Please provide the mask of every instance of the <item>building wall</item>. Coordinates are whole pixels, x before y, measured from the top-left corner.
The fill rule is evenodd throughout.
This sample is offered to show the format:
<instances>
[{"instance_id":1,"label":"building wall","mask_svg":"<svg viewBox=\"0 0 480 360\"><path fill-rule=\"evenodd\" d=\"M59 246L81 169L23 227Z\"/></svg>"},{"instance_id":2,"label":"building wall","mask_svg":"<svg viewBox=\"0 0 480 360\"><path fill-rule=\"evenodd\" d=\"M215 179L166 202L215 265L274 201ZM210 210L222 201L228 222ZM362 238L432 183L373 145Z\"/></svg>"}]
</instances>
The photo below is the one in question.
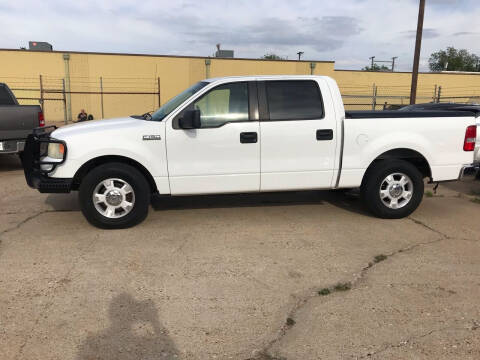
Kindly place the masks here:
<instances>
[{"instance_id":1,"label":"building wall","mask_svg":"<svg viewBox=\"0 0 480 360\"><path fill-rule=\"evenodd\" d=\"M409 100L411 83L411 73L405 72L376 72L345 70L335 70L334 76L344 96L344 103L350 103L361 102L360 99L345 97L345 94L372 96L374 84L376 88L376 103L382 105L385 101L389 104L408 104ZM473 102L480 102L480 73L419 73L417 89L417 102L431 102L440 93L442 101ZM355 108L350 105L350 109ZM368 102L372 99L366 99ZM364 107L358 106L359 109Z\"/></svg>"},{"instance_id":2,"label":"building wall","mask_svg":"<svg viewBox=\"0 0 480 360\"><path fill-rule=\"evenodd\" d=\"M382 72L354 71L349 70L336 70L334 76L340 87L344 87L360 85L370 85L375 84L378 86L387 88L400 87L410 89L411 81L411 73L405 72L394 72L396 73ZM418 81L418 89L422 91L429 89L433 89L435 85L440 86L451 93L458 89L463 89L467 90L471 89L480 90L480 73L476 74L469 73L465 74L459 73L420 73Z\"/></svg>"},{"instance_id":3,"label":"building wall","mask_svg":"<svg viewBox=\"0 0 480 360\"><path fill-rule=\"evenodd\" d=\"M208 71L203 57L187 57L86 53L70 52L69 68L70 72L70 91L75 92L89 92L94 94L71 94L71 109L74 119L82 107L96 118L102 118L102 111L100 89L100 77L102 77L104 92L136 92L153 93L131 95L107 94L103 96L104 117L114 117L132 114L140 114L158 108L159 98L158 93L158 79L160 79L160 99L162 104L185 88L207 76L214 77L233 75L270 74L311 74L310 61L276 61L249 59L210 59L211 64ZM40 97L39 84L39 76L42 75L43 88L47 90L62 90L66 70L63 56L64 52L37 52L21 50L0 50L0 82L6 82L19 97L31 98ZM343 94L371 96L374 83L380 97L378 102L405 101L399 95L408 97L411 78L411 73L390 73L334 70L334 62L316 62L314 74L331 76L337 80ZM455 74L421 73L419 77L418 96L426 102L433 98L435 85L442 86L442 95L480 93L480 74ZM63 93L44 93L45 99L58 99L44 101L44 110L47 121L64 121ZM38 103L38 100L25 100L21 103Z\"/></svg>"}]
</instances>

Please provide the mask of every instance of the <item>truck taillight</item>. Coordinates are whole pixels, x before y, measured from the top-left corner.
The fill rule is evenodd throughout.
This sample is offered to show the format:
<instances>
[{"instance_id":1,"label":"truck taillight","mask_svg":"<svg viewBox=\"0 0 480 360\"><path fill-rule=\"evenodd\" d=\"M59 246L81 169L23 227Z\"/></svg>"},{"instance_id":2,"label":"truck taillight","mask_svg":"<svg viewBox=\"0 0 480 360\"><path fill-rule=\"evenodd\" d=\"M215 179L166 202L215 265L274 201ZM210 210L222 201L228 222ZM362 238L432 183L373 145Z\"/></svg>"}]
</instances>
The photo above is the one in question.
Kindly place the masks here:
<instances>
[{"instance_id":1,"label":"truck taillight","mask_svg":"<svg viewBox=\"0 0 480 360\"><path fill-rule=\"evenodd\" d=\"M468 126L466 130L464 144L464 148L463 146L464 151L474 151L475 147L477 132L477 126Z\"/></svg>"},{"instance_id":2,"label":"truck taillight","mask_svg":"<svg viewBox=\"0 0 480 360\"><path fill-rule=\"evenodd\" d=\"M39 112L38 113L38 119L39 127L44 127L45 125L45 121L44 116L42 111L41 111Z\"/></svg>"}]
</instances>

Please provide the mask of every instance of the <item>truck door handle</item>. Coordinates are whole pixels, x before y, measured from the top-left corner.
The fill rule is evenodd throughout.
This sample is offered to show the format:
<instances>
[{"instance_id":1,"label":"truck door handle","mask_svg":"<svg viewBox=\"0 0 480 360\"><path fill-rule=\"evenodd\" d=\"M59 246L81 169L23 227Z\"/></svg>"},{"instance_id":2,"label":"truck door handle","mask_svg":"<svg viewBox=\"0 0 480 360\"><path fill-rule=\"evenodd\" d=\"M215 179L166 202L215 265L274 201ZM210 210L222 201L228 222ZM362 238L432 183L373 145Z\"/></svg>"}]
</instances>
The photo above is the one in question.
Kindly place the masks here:
<instances>
[{"instance_id":1,"label":"truck door handle","mask_svg":"<svg viewBox=\"0 0 480 360\"><path fill-rule=\"evenodd\" d=\"M240 134L240 143L257 143L258 138L257 133L258 132L243 132L241 133Z\"/></svg>"},{"instance_id":2,"label":"truck door handle","mask_svg":"<svg viewBox=\"0 0 480 360\"><path fill-rule=\"evenodd\" d=\"M331 129L320 129L316 131L316 138L318 141L331 140L333 139L333 130Z\"/></svg>"}]
</instances>

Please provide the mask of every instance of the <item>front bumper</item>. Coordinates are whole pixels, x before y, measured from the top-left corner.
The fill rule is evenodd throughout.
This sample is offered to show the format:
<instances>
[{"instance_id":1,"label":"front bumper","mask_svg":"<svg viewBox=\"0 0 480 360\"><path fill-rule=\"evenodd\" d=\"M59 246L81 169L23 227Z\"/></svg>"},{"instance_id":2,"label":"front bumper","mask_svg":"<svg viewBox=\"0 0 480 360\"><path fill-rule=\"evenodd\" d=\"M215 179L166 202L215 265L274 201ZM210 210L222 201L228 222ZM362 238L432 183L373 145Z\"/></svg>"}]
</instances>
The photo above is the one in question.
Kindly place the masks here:
<instances>
[{"instance_id":1,"label":"front bumper","mask_svg":"<svg viewBox=\"0 0 480 360\"><path fill-rule=\"evenodd\" d=\"M52 172L56 167L64 162L66 158L67 150L65 142L61 140L55 139L50 136L51 132L57 128L53 126L54 127L36 128L33 133L28 136L25 145L22 159L22 163L27 184L31 187L37 189L43 193L67 193L71 191L72 183L72 179L48 177L48 174ZM65 147L64 156L61 161L41 161L47 156L48 146L49 143L62 143Z\"/></svg>"}]
</instances>

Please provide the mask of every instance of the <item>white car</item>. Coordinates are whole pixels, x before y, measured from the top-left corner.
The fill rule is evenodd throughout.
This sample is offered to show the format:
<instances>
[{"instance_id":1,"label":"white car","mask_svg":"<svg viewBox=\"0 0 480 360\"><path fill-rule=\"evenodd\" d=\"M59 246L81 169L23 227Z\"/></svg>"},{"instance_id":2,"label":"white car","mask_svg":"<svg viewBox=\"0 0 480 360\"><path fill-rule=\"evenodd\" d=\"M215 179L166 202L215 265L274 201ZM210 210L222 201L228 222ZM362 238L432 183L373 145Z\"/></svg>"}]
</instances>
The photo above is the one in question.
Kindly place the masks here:
<instances>
[{"instance_id":1,"label":"white car","mask_svg":"<svg viewBox=\"0 0 480 360\"><path fill-rule=\"evenodd\" d=\"M418 207L424 192L424 178L437 182L459 179L465 168L472 165L476 134L475 117L473 113L452 111L418 112L345 112L338 86L332 78L320 76L247 76L210 79L199 82L172 99L151 115L88 122L67 126L54 130L40 130L31 135L27 142L23 161L27 183L41 192L68 192L78 189L82 212L92 224L105 228L122 228L137 224L147 216L151 194L178 195L350 188L360 187L365 204L376 215L383 218L399 218L407 216Z\"/></svg>"}]
</instances>

